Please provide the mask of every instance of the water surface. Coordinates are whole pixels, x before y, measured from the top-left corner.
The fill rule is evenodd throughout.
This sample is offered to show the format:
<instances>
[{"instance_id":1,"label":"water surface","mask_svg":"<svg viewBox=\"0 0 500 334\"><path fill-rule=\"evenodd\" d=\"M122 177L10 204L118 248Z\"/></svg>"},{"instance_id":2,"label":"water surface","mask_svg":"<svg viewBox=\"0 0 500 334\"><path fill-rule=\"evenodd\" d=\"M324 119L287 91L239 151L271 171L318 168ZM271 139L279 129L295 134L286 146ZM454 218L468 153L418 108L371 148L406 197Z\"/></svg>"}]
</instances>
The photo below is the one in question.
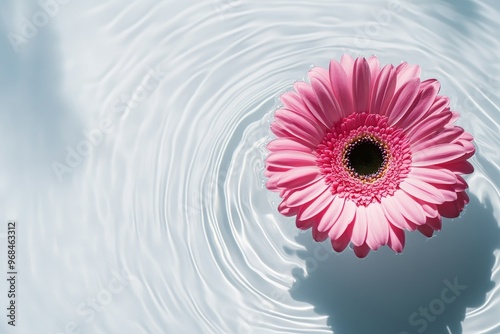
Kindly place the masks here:
<instances>
[{"instance_id":1,"label":"water surface","mask_svg":"<svg viewBox=\"0 0 500 334\"><path fill-rule=\"evenodd\" d=\"M83 333L395 333L500 333L499 173L500 67L498 62L500 5L495 1L274 1L219 0L197 1L73 1L55 6L34 31L26 31L42 9L36 1L8 1L1 3L0 78L1 124L0 157L1 220L18 219L19 274L18 325L14 330L2 320L1 333L71 333L75 327ZM278 196L264 188L265 145L272 137L269 127L280 94L305 77L310 66L327 66L331 58L339 59L343 53L368 57L376 54L383 64L406 62L422 65L422 78L437 78L462 118L457 123L474 135L477 152L472 161L477 171L468 177L471 201L461 218L445 221L443 230L430 240L416 233L408 234L405 252L399 256L384 248L359 261L351 251L333 255L328 245L313 242L309 232L299 233L292 219L277 214ZM463 288L440 314L420 315L420 309L438 305L442 290L456 281ZM14 45L11 33L26 37ZM5 302L6 281L1 280L0 290ZM2 226L0 243L5 244L5 230Z\"/></svg>"}]
</instances>

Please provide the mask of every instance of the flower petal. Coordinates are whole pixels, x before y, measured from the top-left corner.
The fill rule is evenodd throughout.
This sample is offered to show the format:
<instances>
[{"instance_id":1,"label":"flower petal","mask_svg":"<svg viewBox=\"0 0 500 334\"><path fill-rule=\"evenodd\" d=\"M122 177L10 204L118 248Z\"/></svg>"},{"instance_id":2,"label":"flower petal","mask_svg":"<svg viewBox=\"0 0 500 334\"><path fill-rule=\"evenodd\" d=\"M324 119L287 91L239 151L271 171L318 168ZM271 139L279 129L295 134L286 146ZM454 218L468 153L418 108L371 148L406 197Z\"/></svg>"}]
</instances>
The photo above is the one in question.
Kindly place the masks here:
<instances>
[{"instance_id":1,"label":"flower petal","mask_svg":"<svg viewBox=\"0 0 500 334\"><path fill-rule=\"evenodd\" d=\"M449 107L450 101L448 97L444 96L438 96L437 95L433 104L425 115L424 119L428 117L429 117L440 114L445 111L449 111ZM454 122L450 120L451 123Z\"/></svg>"},{"instance_id":2,"label":"flower petal","mask_svg":"<svg viewBox=\"0 0 500 334\"><path fill-rule=\"evenodd\" d=\"M313 78L311 80L311 84L314 92L316 96L316 100L318 101L317 110L318 117L321 117L322 121L327 127L329 130L342 116L342 112L340 107L336 99L332 96L331 91L325 82Z\"/></svg>"},{"instance_id":3,"label":"flower petal","mask_svg":"<svg viewBox=\"0 0 500 334\"><path fill-rule=\"evenodd\" d=\"M363 258L367 256L370 250L370 247L365 243L359 246L356 246L356 244L353 248L355 255L359 258Z\"/></svg>"},{"instance_id":4,"label":"flower petal","mask_svg":"<svg viewBox=\"0 0 500 334\"><path fill-rule=\"evenodd\" d=\"M413 78L403 85L395 94L388 108L387 115L389 120L389 124L392 125L397 124L398 121L405 116L410 107L413 103L418 93L418 88L420 84L420 80L417 78Z\"/></svg>"},{"instance_id":5,"label":"flower petal","mask_svg":"<svg viewBox=\"0 0 500 334\"><path fill-rule=\"evenodd\" d=\"M322 67L316 66L315 65L308 73L308 75L310 79L315 78L323 82L330 88L331 84L329 80L329 73L327 69Z\"/></svg>"},{"instance_id":6,"label":"flower petal","mask_svg":"<svg viewBox=\"0 0 500 334\"><path fill-rule=\"evenodd\" d=\"M311 153L302 152L296 151L277 151L279 152L274 152L268 155L266 162L267 165L290 168L297 167L312 166L316 166L316 157Z\"/></svg>"},{"instance_id":7,"label":"flower petal","mask_svg":"<svg viewBox=\"0 0 500 334\"><path fill-rule=\"evenodd\" d=\"M413 167L409 173L408 177L412 178L416 178L424 182L430 183L445 184L454 184L457 182L457 178L455 174L449 170L443 169L434 168L418 167Z\"/></svg>"},{"instance_id":8,"label":"flower petal","mask_svg":"<svg viewBox=\"0 0 500 334\"><path fill-rule=\"evenodd\" d=\"M335 196L332 202L321 218L318 225L318 231L329 231L332 225L334 225L341 214L343 210L345 199L338 196Z\"/></svg>"},{"instance_id":9,"label":"flower petal","mask_svg":"<svg viewBox=\"0 0 500 334\"><path fill-rule=\"evenodd\" d=\"M304 132L302 129L298 134L293 132L288 129L280 123L275 120L271 125L271 131L279 138L287 137L291 137L295 140L313 149L317 146L318 140L313 137L310 133Z\"/></svg>"},{"instance_id":10,"label":"flower petal","mask_svg":"<svg viewBox=\"0 0 500 334\"><path fill-rule=\"evenodd\" d=\"M311 148L290 138L282 137L284 138L277 138L273 140L267 144L267 149L272 152L276 152L286 150L303 152L310 153L312 152Z\"/></svg>"},{"instance_id":11,"label":"flower petal","mask_svg":"<svg viewBox=\"0 0 500 334\"><path fill-rule=\"evenodd\" d=\"M389 236L389 240L388 244L390 248L394 250L395 252L400 253L403 251L405 243L405 235L404 230L401 229L394 226L390 225Z\"/></svg>"},{"instance_id":12,"label":"flower petal","mask_svg":"<svg viewBox=\"0 0 500 334\"><path fill-rule=\"evenodd\" d=\"M469 162L464 160L465 161L457 161L449 163L436 165L435 167L446 169L447 169L455 173L462 174L469 174L473 173L474 169L473 165Z\"/></svg>"},{"instance_id":13,"label":"flower petal","mask_svg":"<svg viewBox=\"0 0 500 334\"><path fill-rule=\"evenodd\" d=\"M428 183L424 182L420 180L410 178L406 178L403 182L400 183L400 188L413 197L431 203L436 204L440 204L445 201L444 196L433 186Z\"/></svg>"},{"instance_id":14,"label":"flower petal","mask_svg":"<svg viewBox=\"0 0 500 334\"><path fill-rule=\"evenodd\" d=\"M412 152L416 152L425 149L442 144L448 143L453 143L457 141L464 132L463 128L456 126L446 127L438 132L428 137L420 138L416 140L411 143L411 148Z\"/></svg>"},{"instance_id":15,"label":"flower petal","mask_svg":"<svg viewBox=\"0 0 500 334\"><path fill-rule=\"evenodd\" d=\"M381 203L384 214L390 223L398 228L403 229L412 230L411 226L409 225L399 209L399 203L394 200L393 196L389 196L382 198Z\"/></svg>"},{"instance_id":16,"label":"flower petal","mask_svg":"<svg viewBox=\"0 0 500 334\"><path fill-rule=\"evenodd\" d=\"M315 219L301 220L297 214L296 219L296 227L302 230L306 230L312 227L315 223ZM300 214L300 209L299 212Z\"/></svg>"},{"instance_id":17,"label":"flower petal","mask_svg":"<svg viewBox=\"0 0 500 334\"><path fill-rule=\"evenodd\" d=\"M429 217L427 220L426 225L430 226L433 230L437 231L441 230L442 224L441 216L439 215L435 217Z\"/></svg>"},{"instance_id":18,"label":"flower petal","mask_svg":"<svg viewBox=\"0 0 500 334\"><path fill-rule=\"evenodd\" d=\"M303 188L295 190L292 190L286 199L286 205L290 207L295 207L300 206L311 201L315 199L324 192L328 189L328 184L327 186L323 179L319 179L319 180L310 184Z\"/></svg>"},{"instance_id":19,"label":"flower petal","mask_svg":"<svg viewBox=\"0 0 500 334\"><path fill-rule=\"evenodd\" d=\"M417 166L427 166L445 163L461 157L466 153L464 147L460 145L456 144L440 144L427 149L412 153L412 165Z\"/></svg>"},{"instance_id":20,"label":"flower petal","mask_svg":"<svg viewBox=\"0 0 500 334\"><path fill-rule=\"evenodd\" d=\"M377 77L380 71L380 63L377 57L373 56L372 56L367 60L370 68L370 76L371 78L370 87L373 87L374 85L375 80Z\"/></svg>"},{"instance_id":21,"label":"flower petal","mask_svg":"<svg viewBox=\"0 0 500 334\"><path fill-rule=\"evenodd\" d=\"M326 232L322 232L318 231L315 225L313 225L312 228L312 233L313 239L317 242L321 242L327 239L328 237L328 233Z\"/></svg>"},{"instance_id":22,"label":"flower petal","mask_svg":"<svg viewBox=\"0 0 500 334\"><path fill-rule=\"evenodd\" d=\"M320 195L311 202L305 205L307 207L302 211L299 218L303 220L312 218L319 214L331 204L334 198L334 196L331 192L327 190Z\"/></svg>"},{"instance_id":23,"label":"flower petal","mask_svg":"<svg viewBox=\"0 0 500 334\"><path fill-rule=\"evenodd\" d=\"M386 65L380 72L374 82L371 95L370 110L369 112L372 114L376 114L385 115L388 107L393 97L396 85L396 74L392 65Z\"/></svg>"},{"instance_id":24,"label":"flower petal","mask_svg":"<svg viewBox=\"0 0 500 334\"><path fill-rule=\"evenodd\" d=\"M314 146L315 146L323 139L324 133L324 129L316 122L311 121L306 118L302 117L294 112L284 109L278 109L275 114L273 126L275 124L280 126L295 137L307 142Z\"/></svg>"},{"instance_id":25,"label":"flower petal","mask_svg":"<svg viewBox=\"0 0 500 334\"><path fill-rule=\"evenodd\" d=\"M355 203L350 200L345 200L345 201L342 213L338 218L329 231L329 236L331 240L337 239L344 233L348 226L352 224L355 219L356 211L356 207Z\"/></svg>"},{"instance_id":26,"label":"flower petal","mask_svg":"<svg viewBox=\"0 0 500 334\"><path fill-rule=\"evenodd\" d=\"M352 238L352 242L355 246L359 246L365 243L367 232L368 220L366 212L366 208L362 205L356 208L356 218L354 222L353 233Z\"/></svg>"},{"instance_id":27,"label":"flower petal","mask_svg":"<svg viewBox=\"0 0 500 334\"><path fill-rule=\"evenodd\" d=\"M415 78L419 78L420 77L420 73L421 71L419 66L417 65L411 65L405 62L403 62L396 68L397 80L396 90L397 90L409 81Z\"/></svg>"},{"instance_id":28,"label":"flower petal","mask_svg":"<svg viewBox=\"0 0 500 334\"><path fill-rule=\"evenodd\" d=\"M332 90L336 99L339 103L342 112L342 116L346 116L350 115L353 111L353 105L351 87L351 82L347 76L346 73L340 64L333 59L330 63L329 71L330 79L332 86Z\"/></svg>"},{"instance_id":29,"label":"flower petal","mask_svg":"<svg viewBox=\"0 0 500 334\"><path fill-rule=\"evenodd\" d=\"M468 185L466 181L461 175L457 175L457 182L458 183L454 184L454 190L460 193L461 192L465 191L468 187Z\"/></svg>"},{"instance_id":30,"label":"flower petal","mask_svg":"<svg viewBox=\"0 0 500 334\"><path fill-rule=\"evenodd\" d=\"M309 166L305 167L300 167L292 169L283 173L277 182L277 186L283 188L297 188L305 186L313 182L318 178L324 178L324 176L319 173L319 169L315 166Z\"/></svg>"},{"instance_id":31,"label":"flower petal","mask_svg":"<svg viewBox=\"0 0 500 334\"><path fill-rule=\"evenodd\" d=\"M340 64L345 72L349 80L349 82L352 82L353 78L353 71L355 60L348 54L343 54L340 60Z\"/></svg>"},{"instance_id":32,"label":"flower petal","mask_svg":"<svg viewBox=\"0 0 500 334\"><path fill-rule=\"evenodd\" d=\"M433 234L434 230L429 226L424 224L425 225L421 225L417 227L418 231L422 233L425 236L430 238Z\"/></svg>"},{"instance_id":33,"label":"flower petal","mask_svg":"<svg viewBox=\"0 0 500 334\"><path fill-rule=\"evenodd\" d=\"M400 190L395 192L394 196L394 200L398 202L401 212L405 218L417 225L421 225L425 223L426 217L421 206L411 197L404 191Z\"/></svg>"},{"instance_id":34,"label":"flower petal","mask_svg":"<svg viewBox=\"0 0 500 334\"><path fill-rule=\"evenodd\" d=\"M371 249L376 250L381 246L387 244L389 236L389 224L383 212L382 208L379 203L372 203L366 207L366 211L369 221L366 243L370 246Z\"/></svg>"},{"instance_id":35,"label":"flower petal","mask_svg":"<svg viewBox=\"0 0 500 334\"><path fill-rule=\"evenodd\" d=\"M359 113L364 112L368 112L370 93L370 89L371 77L370 68L365 58L359 57L361 58L357 58L354 64L352 85L353 95L354 111Z\"/></svg>"},{"instance_id":36,"label":"flower petal","mask_svg":"<svg viewBox=\"0 0 500 334\"><path fill-rule=\"evenodd\" d=\"M313 114L316 120L316 123L320 122L326 129L330 128L332 125L328 115L326 115L325 110L323 110L318 102L318 98L313 88L306 84L300 82L295 84L295 88L300 95L301 95L303 100L306 105L308 110ZM316 87L318 85L317 80L313 79L315 82Z\"/></svg>"},{"instance_id":37,"label":"flower petal","mask_svg":"<svg viewBox=\"0 0 500 334\"><path fill-rule=\"evenodd\" d=\"M280 98L283 104L283 109L285 109L299 113L300 116L307 118L311 121L315 121L316 120L314 116L308 109L306 105L300 96L295 92L291 91L283 94Z\"/></svg>"},{"instance_id":38,"label":"flower petal","mask_svg":"<svg viewBox=\"0 0 500 334\"><path fill-rule=\"evenodd\" d=\"M288 132L279 124L273 122L270 126L271 131L279 138L284 137L292 137L296 140L295 136L292 135ZM312 148L313 147L314 147L311 143L307 142L303 142L305 143Z\"/></svg>"},{"instance_id":39,"label":"flower petal","mask_svg":"<svg viewBox=\"0 0 500 334\"><path fill-rule=\"evenodd\" d=\"M475 152L476 149L473 143L472 144L472 139L464 138L465 136L469 135L468 133L464 132L460 138L458 139L458 143L462 146L463 146L467 155L466 159L467 158L471 157Z\"/></svg>"},{"instance_id":40,"label":"flower petal","mask_svg":"<svg viewBox=\"0 0 500 334\"><path fill-rule=\"evenodd\" d=\"M436 188L436 192L437 191L442 195L445 200L445 202L448 201L453 201L457 199L457 193L455 189L457 185L441 184L433 184L429 183L430 186Z\"/></svg>"},{"instance_id":41,"label":"flower petal","mask_svg":"<svg viewBox=\"0 0 500 334\"><path fill-rule=\"evenodd\" d=\"M341 236L335 239L332 239L331 243L333 248L336 252L342 252L349 244L351 240L353 228L353 224L349 224Z\"/></svg>"},{"instance_id":42,"label":"flower petal","mask_svg":"<svg viewBox=\"0 0 500 334\"><path fill-rule=\"evenodd\" d=\"M434 218L439 216L438 209L437 211L437 207L435 204L429 203L423 202L425 203L421 203L422 209L423 207L424 212L427 217L427 220L429 220L429 218Z\"/></svg>"},{"instance_id":43,"label":"flower petal","mask_svg":"<svg viewBox=\"0 0 500 334\"><path fill-rule=\"evenodd\" d=\"M407 135L410 142L414 142L422 140L430 136L434 136L442 130L449 122L452 116L451 112L447 111L429 117L420 125L407 130Z\"/></svg>"},{"instance_id":44,"label":"flower petal","mask_svg":"<svg viewBox=\"0 0 500 334\"><path fill-rule=\"evenodd\" d=\"M268 178L274 175L283 173L295 167L287 167L277 166L267 165L265 170L264 171L264 176L268 177Z\"/></svg>"},{"instance_id":45,"label":"flower petal","mask_svg":"<svg viewBox=\"0 0 500 334\"><path fill-rule=\"evenodd\" d=\"M274 191L278 191L279 189L277 185L277 182L281 176L281 173L275 173L270 176L266 182L266 186L269 190Z\"/></svg>"},{"instance_id":46,"label":"flower petal","mask_svg":"<svg viewBox=\"0 0 500 334\"><path fill-rule=\"evenodd\" d=\"M463 207L462 208L459 202L460 201L454 200L456 201L445 202L438 206L438 210L440 215L447 218L455 218L459 216L461 212Z\"/></svg>"},{"instance_id":47,"label":"flower petal","mask_svg":"<svg viewBox=\"0 0 500 334\"><path fill-rule=\"evenodd\" d=\"M434 102L440 87L438 81L434 79L430 80L427 80L421 83L420 90L413 106L409 110L403 118L398 122L394 125L404 129L410 128L420 121L429 110L431 106Z\"/></svg>"}]
</instances>

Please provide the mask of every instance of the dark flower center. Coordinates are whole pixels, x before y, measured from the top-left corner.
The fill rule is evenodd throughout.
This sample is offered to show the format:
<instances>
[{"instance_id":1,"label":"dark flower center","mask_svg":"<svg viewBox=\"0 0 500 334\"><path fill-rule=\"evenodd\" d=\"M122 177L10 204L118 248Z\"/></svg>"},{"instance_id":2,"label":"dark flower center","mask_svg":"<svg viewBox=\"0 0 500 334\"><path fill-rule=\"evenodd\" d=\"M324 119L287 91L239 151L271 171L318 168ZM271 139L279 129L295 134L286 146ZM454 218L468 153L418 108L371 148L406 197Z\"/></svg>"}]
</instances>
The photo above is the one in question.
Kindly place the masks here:
<instances>
[{"instance_id":1,"label":"dark flower center","mask_svg":"<svg viewBox=\"0 0 500 334\"><path fill-rule=\"evenodd\" d=\"M363 136L352 141L345 149L343 157L344 165L351 175L360 179L371 182L382 176L386 168L387 162L387 149L381 141L371 136Z\"/></svg>"}]
</instances>

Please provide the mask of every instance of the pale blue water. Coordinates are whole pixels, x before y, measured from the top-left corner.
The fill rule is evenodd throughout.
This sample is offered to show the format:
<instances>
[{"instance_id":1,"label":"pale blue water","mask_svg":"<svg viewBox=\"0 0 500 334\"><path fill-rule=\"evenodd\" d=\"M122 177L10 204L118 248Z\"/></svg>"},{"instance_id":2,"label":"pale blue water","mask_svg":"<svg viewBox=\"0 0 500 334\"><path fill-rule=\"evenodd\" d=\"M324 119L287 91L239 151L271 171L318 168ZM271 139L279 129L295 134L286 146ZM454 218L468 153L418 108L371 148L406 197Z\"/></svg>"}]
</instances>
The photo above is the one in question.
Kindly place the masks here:
<instances>
[{"instance_id":1,"label":"pale blue water","mask_svg":"<svg viewBox=\"0 0 500 334\"><path fill-rule=\"evenodd\" d=\"M0 333L271 333L400 334L427 333L500 334L500 198L499 193L500 51L500 4L496 1L373 1L280 1L218 0L196 1L33 1L5 0L0 3L0 271ZM326 244L313 243L310 233L299 233L292 219L277 214L278 196L264 188L265 143L272 137L268 127L280 94L305 77L311 65L326 66L331 58L339 59L344 52L356 56L377 55L383 64L405 62L421 64L423 78L436 77L442 84L441 93L451 97L453 108L463 114L458 123L476 138L475 173L467 177L471 201L462 217L445 221L443 230L430 240L417 233L408 234L404 254L396 255L386 247L359 261L351 251L335 255ZM7 324L7 221L18 220L16 328Z\"/></svg>"}]
</instances>

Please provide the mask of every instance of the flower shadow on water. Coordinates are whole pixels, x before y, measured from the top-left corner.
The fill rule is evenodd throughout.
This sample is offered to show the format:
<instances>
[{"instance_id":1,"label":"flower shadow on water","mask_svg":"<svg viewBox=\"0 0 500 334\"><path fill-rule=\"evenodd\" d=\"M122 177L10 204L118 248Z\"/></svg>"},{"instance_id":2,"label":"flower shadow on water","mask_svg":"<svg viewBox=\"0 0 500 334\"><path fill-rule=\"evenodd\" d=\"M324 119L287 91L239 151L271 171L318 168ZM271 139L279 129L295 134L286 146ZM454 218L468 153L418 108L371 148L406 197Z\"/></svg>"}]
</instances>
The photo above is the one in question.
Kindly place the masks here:
<instances>
[{"instance_id":1,"label":"flower shadow on water","mask_svg":"<svg viewBox=\"0 0 500 334\"><path fill-rule=\"evenodd\" d=\"M293 271L295 282L289 292L294 299L312 304L318 314L329 316L328 323L335 334L368 333L372 334L453 333L462 333L461 323L465 317L466 308L476 308L484 303L486 295L494 286L491 277L495 260L493 252L500 247L500 232L490 204L483 205L476 196L470 195L471 201L460 219L443 221L443 231L429 240L417 232L407 232L406 248L402 254L396 255L386 247L372 253L363 261L355 257L352 250L347 250L340 254L333 254L327 241L321 244L314 242L309 232L298 235L296 240L307 249L296 252L298 256L306 261L307 273L298 268Z\"/></svg>"}]
</instances>

